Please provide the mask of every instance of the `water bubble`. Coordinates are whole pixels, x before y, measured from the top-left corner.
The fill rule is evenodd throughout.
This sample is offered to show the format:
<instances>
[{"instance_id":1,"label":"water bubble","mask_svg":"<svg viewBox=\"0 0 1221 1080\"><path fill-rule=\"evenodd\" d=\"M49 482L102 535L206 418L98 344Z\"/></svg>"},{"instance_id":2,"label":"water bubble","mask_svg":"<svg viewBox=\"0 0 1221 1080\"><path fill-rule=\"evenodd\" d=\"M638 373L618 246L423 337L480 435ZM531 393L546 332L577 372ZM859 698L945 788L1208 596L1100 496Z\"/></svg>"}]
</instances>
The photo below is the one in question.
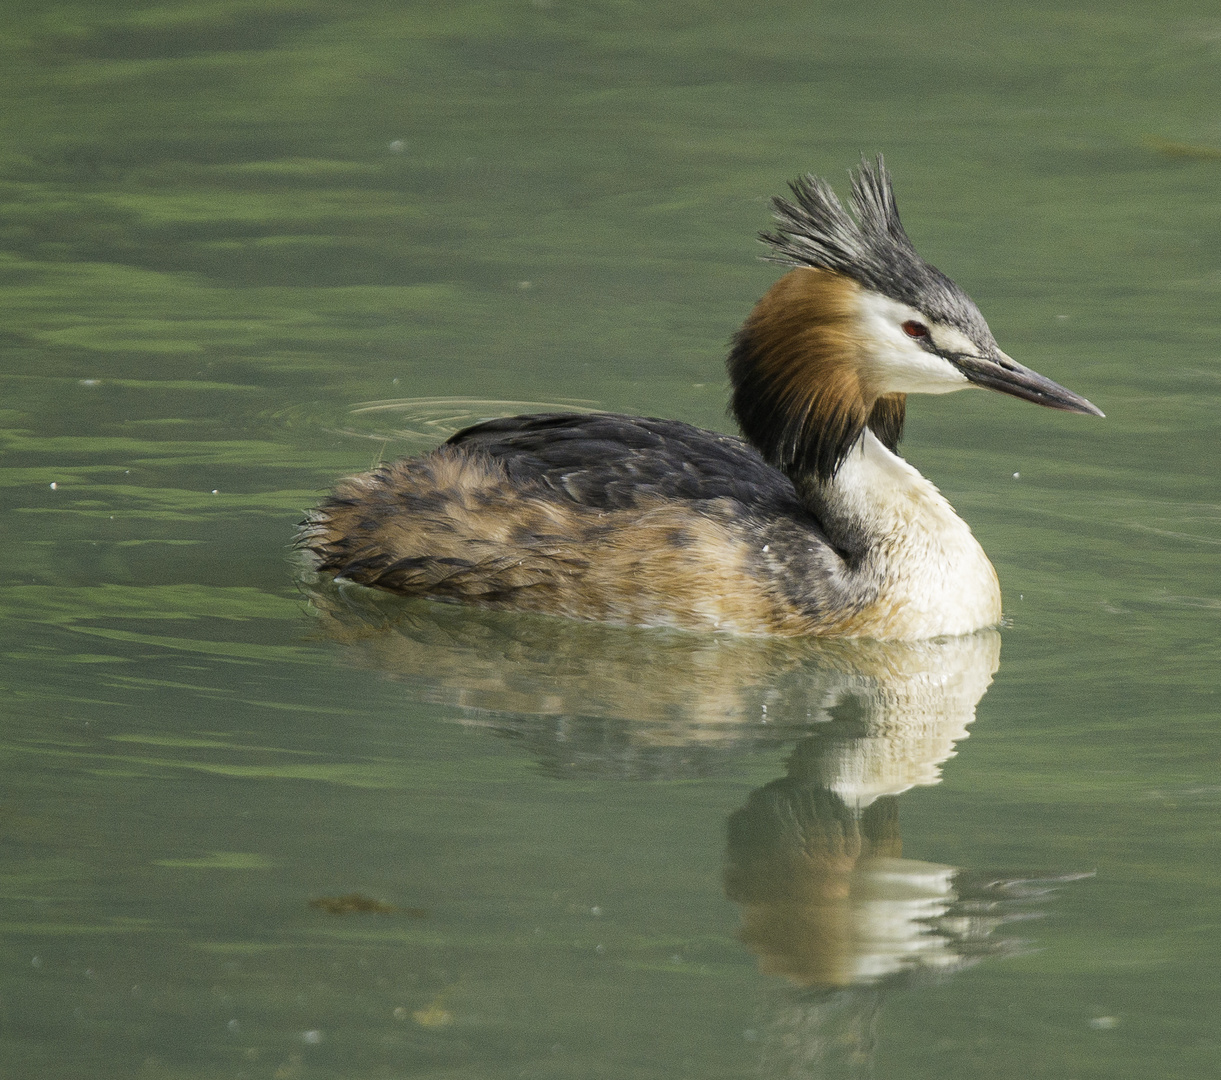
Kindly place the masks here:
<instances>
[{"instance_id":1,"label":"water bubble","mask_svg":"<svg viewBox=\"0 0 1221 1080\"><path fill-rule=\"evenodd\" d=\"M1118 1018L1113 1016L1102 1016L1089 1019L1089 1026L1096 1030L1110 1030L1116 1027L1119 1022Z\"/></svg>"},{"instance_id":2,"label":"water bubble","mask_svg":"<svg viewBox=\"0 0 1221 1080\"><path fill-rule=\"evenodd\" d=\"M322 1030L314 1029L306 1031L301 1034L301 1040L308 1045L317 1045L323 1041L323 1035Z\"/></svg>"}]
</instances>

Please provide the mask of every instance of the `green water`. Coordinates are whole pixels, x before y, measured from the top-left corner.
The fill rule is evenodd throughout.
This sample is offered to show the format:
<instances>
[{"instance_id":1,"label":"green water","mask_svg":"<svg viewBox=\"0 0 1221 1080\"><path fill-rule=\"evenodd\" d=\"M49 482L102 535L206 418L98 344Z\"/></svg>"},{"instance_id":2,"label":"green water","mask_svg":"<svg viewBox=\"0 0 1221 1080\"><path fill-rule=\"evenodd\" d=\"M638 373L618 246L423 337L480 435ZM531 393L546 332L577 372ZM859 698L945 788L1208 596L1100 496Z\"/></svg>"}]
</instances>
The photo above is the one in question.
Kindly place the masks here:
<instances>
[{"instance_id":1,"label":"green water","mask_svg":"<svg viewBox=\"0 0 1221 1080\"><path fill-rule=\"evenodd\" d=\"M1058 4L414 3L27 3L0 28L0 290L4 708L0 762L0 1077L359 1078L1213 1077L1221 1057L1218 626L1221 231L1221 19L1192 4ZM549 403L642 412L727 429L722 361L728 336L778 271L756 259L769 196L805 169L842 181L861 151L885 150L912 239L980 302L1005 350L1103 407L1103 422L980 393L911 402L906 453L954 501L998 566L1008 615L1000 634L913 649L843 648L611 630L381 601L309 581L287 552L295 522L331 480L386 456L426 449L467 419Z\"/></svg>"}]
</instances>

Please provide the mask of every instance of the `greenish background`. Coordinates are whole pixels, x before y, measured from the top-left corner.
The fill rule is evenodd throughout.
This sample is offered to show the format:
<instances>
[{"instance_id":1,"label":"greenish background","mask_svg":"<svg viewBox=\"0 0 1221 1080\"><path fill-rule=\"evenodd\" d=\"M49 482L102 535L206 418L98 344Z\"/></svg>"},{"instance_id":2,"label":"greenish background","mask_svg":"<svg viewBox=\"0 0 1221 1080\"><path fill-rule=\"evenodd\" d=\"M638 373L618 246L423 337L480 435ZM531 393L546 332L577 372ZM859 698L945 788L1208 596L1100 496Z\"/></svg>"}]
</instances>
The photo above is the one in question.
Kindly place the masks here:
<instances>
[{"instance_id":1,"label":"greenish background","mask_svg":"<svg viewBox=\"0 0 1221 1080\"><path fill-rule=\"evenodd\" d=\"M327 632L288 552L294 524L330 481L386 455L419 451L501 402L574 403L727 427L722 361L728 336L778 271L756 259L769 196L806 169L842 182L861 152L885 151L908 229L921 251L974 295L1009 354L1097 402L1106 421L1056 414L982 392L912 402L905 453L950 496L995 561L1007 598L1001 667L942 783L902 796L904 854L1004 878L1096 872L1047 894L1016 955L880 989L871 1066L884 1077L1210 1077L1221 1058L1217 684L1221 243L1221 17L1196 4L644 3L543 0L488 3L269 2L56 4L35 0L7 13L0 34L0 283L4 708L0 776L0 1077L696 1077L783 1076L760 1052L762 1020L804 998L756 969L720 885L726 817L782 772L792 738L731 734L702 746L671 731L665 752L633 756L642 737L620 706L559 725L528 710L550 684L547 626L495 624L484 656L531 655L512 694L403 675L360 632ZM566 665L622 654L638 669L672 646L658 636L564 636ZM358 891L399 911L330 916L308 900ZM634 701L642 716L656 711L647 681ZM440 635L485 633L478 618Z\"/></svg>"}]
</instances>

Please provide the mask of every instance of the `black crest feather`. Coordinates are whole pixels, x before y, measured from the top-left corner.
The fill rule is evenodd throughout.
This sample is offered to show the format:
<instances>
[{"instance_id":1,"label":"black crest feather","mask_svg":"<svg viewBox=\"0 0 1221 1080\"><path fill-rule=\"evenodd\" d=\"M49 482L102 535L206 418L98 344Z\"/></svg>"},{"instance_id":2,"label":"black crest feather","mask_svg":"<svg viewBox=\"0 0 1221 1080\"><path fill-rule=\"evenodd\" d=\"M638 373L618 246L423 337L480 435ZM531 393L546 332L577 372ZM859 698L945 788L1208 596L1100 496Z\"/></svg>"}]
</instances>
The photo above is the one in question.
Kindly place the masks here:
<instances>
[{"instance_id":1,"label":"black crest feather","mask_svg":"<svg viewBox=\"0 0 1221 1080\"><path fill-rule=\"evenodd\" d=\"M864 287L917 308L933 320L958 327L974 340L992 341L991 333L973 301L949 278L917 253L901 222L891 179L880 153L873 162L863 155L859 168L850 173L852 185L849 213L825 179L808 174L790 184L793 201L778 196L772 199L776 228L759 236L772 250L771 259L793 266L819 268L847 275Z\"/></svg>"}]
</instances>

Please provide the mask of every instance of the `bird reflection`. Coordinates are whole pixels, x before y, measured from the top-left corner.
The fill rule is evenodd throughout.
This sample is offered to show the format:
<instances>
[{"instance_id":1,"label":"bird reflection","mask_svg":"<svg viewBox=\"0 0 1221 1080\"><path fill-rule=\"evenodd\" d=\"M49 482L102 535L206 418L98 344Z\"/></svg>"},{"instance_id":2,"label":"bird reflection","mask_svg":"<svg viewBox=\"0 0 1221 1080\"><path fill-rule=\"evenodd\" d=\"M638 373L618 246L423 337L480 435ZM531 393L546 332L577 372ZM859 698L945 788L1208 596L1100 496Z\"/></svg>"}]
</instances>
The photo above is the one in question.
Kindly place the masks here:
<instances>
[{"instance_id":1,"label":"bird reflection","mask_svg":"<svg viewBox=\"0 0 1221 1080\"><path fill-rule=\"evenodd\" d=\"M347 661L408 685L414 699L450 707L461 722L517 739L545 769L559 775L630 779L674 779L705 775L740 759L753 745L785 743L830 719L834 710L877 683L895 687L919 679L944 646L926 642L901 648L870 642L825 642L635 629L400 599L371 590L304 577L301 583L321 634L344 644ZM995 665L996 643L986 634L975 647L993 658L981 665L981 694ZM949 746L960 734L942 726L930 735Z\"/></svg>"},{"instance_id":2,"label":"bird reflection","mask_svg":"<svg viewBox=\"0 0 1221 1080\"><path fill-rule=\"evenodd\" d=\"M745 806L729 818L725 881L727 896L741 906L742 940L758 955L762 971L783 976L800 986L844 986L874 983L915 967L953 969L974 951L974 940L989 930L986 921L956 918L955 868L902 857L897 796L912 786L937 783L940 766L966 732L999 660L999 636L992 633L928 644L914 656L906 649L886 671L865 672L826 709L828 721L799 742L788 760L786 775L753 793Z\"/></svg>"},{"instance_id":3,"label":"bird reflection","mask_svg":"<svg viewBox=\"0 0 1221 1080\"><path fill-rule=\"evenodd\" d=\"M880 712L869 700L879 693L896 697L888 712L901 713L903 696L920 695L925 678L974 679L970 686L944 688L943 696L982 694L996 666L999 640L992 632L946 642L923 642L900 646L866 641L827 642L634 629L400 599L356 586L304 577L300 581L321 634L344 644L347 661L409 685L414 699L450 707L463 724L486 727L522 742L545 769L562 775L671 779L702 775L735 761L756 744L784 745L853 709ZM951 752L953 742L965 733L953 720L903 728L903 737L922 744L897 750L910 764L909 784L925 782L924 772ZM972 657L947 673L946 652Z\"/></svg>"},{"instance_id":4,"label":"bird reflection","mask_svg":"<svg viewBox=\"0 0 1221 1080\"><path fill-rule=\"evenodd\" d=\"M881 794L864 804L842 779L854 756L861 776L874 788L892 763L855 719L801 741L789 761L787 775L752 793L745 806L729 817L725 877L726 895L740 906L740 939L757 957L761 971L785 980L767 988L761 1021L764 1077L846 1077L871 1075L877 1013L889 983L932 969L949 972L968 962L999 920L978 915L956 918L955 868L902 857L897 794ZM828 786L828 774L841 778L839 793Z\"/></svg>"},{"instance_id":5,"label":"bird reflection","mask_svg":"<svg viewBox=\"0 0 1221 1080\"><path fill-rule=\"evenodd\" d=\"M325 636L344 642L349 660L411 685L415 698L451 707L462 721L517 739L552 774L632 779L701 776L763 744L791 745L784 775L755 791L727 822L724 892L739 908L740 938L768 979L759 1029L764 1077L849 1077L869 1075L877 1010L892 986L954 972L985 957L1014 951L1020 943L994 931L1005 922L1033 916L1030 904L1048 892L1049 881L979 877L946 865L904 857L898 804L903 791L939 782L942 764L956 752L999 665L1000 637L995 631L913 643L752 638L626 629L397 599L339 583L306 581L311 607Z\"/></svg>"},{"instance_id":6,"label":"bird reflection","mask_svg":"<svg viewBox=\"0 0 1221 1080\"><path fill-rule=\"evenodd\" d=\"M889 646L887 665L875 664L828 691L824 722L799 740L787 762L786 775L757 790L728 820L724 882L727 896L740 907L740 939L756 955L761 972L780 977L767 987L762 1022L762 1075L769 1078L871 1077L876 1019L888 990L921 979L942 977L987 957L1012 953L1023 946L1017 939L993 933L1004 923L1037 916L1032 906L1061 879L982 878L946 865L903 857L898 797L911 787L938 783L941 767L969 726L999 662L999 635L991 632L912 647Z\"/></svg>"}]
</instances>

